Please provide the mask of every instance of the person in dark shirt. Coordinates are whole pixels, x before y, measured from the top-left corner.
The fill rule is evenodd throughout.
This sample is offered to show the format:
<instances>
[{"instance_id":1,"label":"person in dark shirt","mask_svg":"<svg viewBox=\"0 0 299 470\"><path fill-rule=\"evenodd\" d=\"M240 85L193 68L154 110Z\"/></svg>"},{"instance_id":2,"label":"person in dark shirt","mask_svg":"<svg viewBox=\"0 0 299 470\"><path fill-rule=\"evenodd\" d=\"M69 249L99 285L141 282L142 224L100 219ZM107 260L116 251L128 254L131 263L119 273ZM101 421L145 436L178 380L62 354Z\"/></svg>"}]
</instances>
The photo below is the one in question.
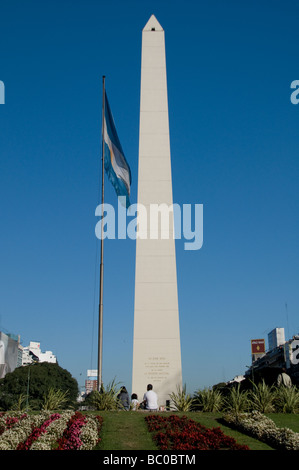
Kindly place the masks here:
<instances>
[{"instance_id":1,"label":"person in dark shirt","mask_svg":"<svg viewBox=\"0 0 299 470\"><path fill-rule=\"evenodd\" d=\"M120 403L125 410L129 410L130 408L130 402L129 395L127 391L126 387L123 386L120 391L120 392L117 397L119 399Z\"/></svg>"}]
</instances>

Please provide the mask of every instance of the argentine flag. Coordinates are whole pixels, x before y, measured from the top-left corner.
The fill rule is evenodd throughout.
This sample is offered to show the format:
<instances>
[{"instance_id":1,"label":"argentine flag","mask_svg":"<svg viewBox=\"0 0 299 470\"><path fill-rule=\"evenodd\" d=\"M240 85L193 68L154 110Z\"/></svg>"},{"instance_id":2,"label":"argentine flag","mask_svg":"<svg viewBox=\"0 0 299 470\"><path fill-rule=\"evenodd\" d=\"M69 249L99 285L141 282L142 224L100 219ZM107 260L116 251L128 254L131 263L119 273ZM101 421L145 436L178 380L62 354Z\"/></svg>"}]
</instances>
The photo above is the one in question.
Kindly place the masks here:
<instances>
[{"instance_id":1,"label":"argentine flag","mask_svg":"<svg viewBox=\"0 0 299 470\"><path fill-rule=\"evenodd\" d=\"M130 197L131 173L130 168L126 160L116 130L113 118L106 93L105 91L105 106L104 129L104 140L105 144L104 161L104 165L107 176L114 187L117 195L126 197L126 207L130 207L129 195Z\"/></svg>"}]
</instances>

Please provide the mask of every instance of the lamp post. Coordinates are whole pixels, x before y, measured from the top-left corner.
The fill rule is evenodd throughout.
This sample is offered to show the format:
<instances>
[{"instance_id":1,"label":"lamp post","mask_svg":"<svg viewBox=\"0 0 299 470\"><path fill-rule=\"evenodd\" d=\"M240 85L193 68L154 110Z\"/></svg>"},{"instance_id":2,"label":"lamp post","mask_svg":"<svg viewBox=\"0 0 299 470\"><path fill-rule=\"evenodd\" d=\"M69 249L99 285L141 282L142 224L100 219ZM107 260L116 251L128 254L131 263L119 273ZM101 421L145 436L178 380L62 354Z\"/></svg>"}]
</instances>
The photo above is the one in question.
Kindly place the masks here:
<instances>
[{"instance_id":1,"label":"lamp post","mask_svg":"<svg viewBox=\"0 0 299 470\"><path fill-rule=\"evenodd\" d=\"M26 403L26 412L28 412L29 404L29 392L30 376L30 365L28 365L28 369L27 382L27 386Z\"/></svg>"},{"instance_id":2,"label":"lamp post","mask_svg":"<svg viewBox=\"0 0 299 470\"><path fill-rule=\"evenodd\" d=\"M253 365L249 366L246 365L246 368L247 366L250 370L251 369L252 380L254 384L254 369Z\"/></svg>"},{"instance_id":3,"label":"lamp post","mask_svg":"<svg viewBox=\"0 0 299 470\"><path fill-rule=\"evenodd\" d=\"M26 404L26 412L28 412L29 406L29 394L30 378L30 369L31 365L34 365L38 363L33 361L32 363L28 365L28 369L27 382L27 387Z\"/></svg>"}]
</instances>

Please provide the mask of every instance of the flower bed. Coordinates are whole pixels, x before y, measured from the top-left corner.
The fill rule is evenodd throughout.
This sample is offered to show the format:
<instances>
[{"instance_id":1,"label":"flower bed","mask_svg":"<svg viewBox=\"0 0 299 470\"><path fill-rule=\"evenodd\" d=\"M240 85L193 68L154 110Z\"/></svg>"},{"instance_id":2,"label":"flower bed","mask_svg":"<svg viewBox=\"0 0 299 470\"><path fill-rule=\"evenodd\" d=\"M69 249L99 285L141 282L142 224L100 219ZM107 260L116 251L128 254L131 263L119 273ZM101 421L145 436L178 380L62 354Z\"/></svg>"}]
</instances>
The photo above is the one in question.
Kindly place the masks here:
<instances>
[{"instance_id":1,"label":"flower bed","mask_svg":"<svg viewBox=\"0 0 299 470\"><path fill-rule=\"evenodd\" d=\"M214 428L210 429L184 416L180 417L173 415L166 417L158 415L150 415L145 418L149 431L153 433L153 438L161 450L222 450L226 449L231 450L249 450L248 446L240 445L231 437L224 435L220 428Z\"/></svg>"},{"instance_id":2,"label":"flower bed","mask_svg":"<svg viewBox=\"0 0 299 470\"><path fill-rule=\"evenodd\" d=\"M0 415L0 437L7 429L11 429L17 422L21 420L27 416L26 413L23 413L17 412L11 415L7 415L5 412L1 412Z\"/></svg>"},{"instance_id":3,"label":"flower bed","mask_svg":"<svg viewBox=\"0 0 299 470\"><path fill-rule=\"evenodd\" d=\"M299 450L299 434L287 428L279 428L275 425L274 421L257 411L254 411L250 413L244 413L236 415L231 413L224 416L224 420L230 425L266 443L275 448L282 450Z\"/></svg>"},{"instance_id":4,"label":"flower bed","mask_svg":"<svg viewBox=\"0 0 299 470\"><path fill-rule=\"evenodd\" d=\"M34 441L38 440L39 436L47 432L47 428L51 423L51 422L56 420L60 418L60 414L52 414L49 418L44 421L40 426L33 427L32 431L31 432L24 442L20 442L17 447L16 450L29 450L32 445Z\"/></svg>"},{"instance_id":5,"label":"flower bed","mask_svg":"<svg viewBox=\"0 0 299 470\"><path fill-rule=\"evenodd\" d=\"M86 416L78 412L67 411L62 413L51 413L43 412L37 415L30 415L24 414L19 416L6 413L0 416L0 450L92 450L99 441L99 435L102 423L102 417L98 416Z\"/></svg>"}]
</instances>

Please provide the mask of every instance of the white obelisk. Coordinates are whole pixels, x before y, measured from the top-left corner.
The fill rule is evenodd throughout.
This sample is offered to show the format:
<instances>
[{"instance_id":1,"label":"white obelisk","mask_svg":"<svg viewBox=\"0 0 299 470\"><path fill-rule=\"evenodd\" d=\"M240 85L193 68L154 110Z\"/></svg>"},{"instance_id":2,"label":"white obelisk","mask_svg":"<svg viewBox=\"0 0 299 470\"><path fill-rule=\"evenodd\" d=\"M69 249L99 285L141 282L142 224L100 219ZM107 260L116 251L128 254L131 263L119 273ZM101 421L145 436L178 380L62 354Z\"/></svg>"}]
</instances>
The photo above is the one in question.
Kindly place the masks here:
<instances>
[{"instance_id":1,"label":"white obelisk","mask_svg":"<svg viewBox=\"0 0 299 470\"><path fill-rule=\"evenodd\" d=\"M165 406L170 394L182 386L182 375L176 265L173 214L169 210L169 228L163 225L168 219L167 208L171 208L173 203L170 148L164 30L153 14L142 31L142 53L141 76L139 156L138 181L138 204L147 209L147 223L141 222L141 209L137 219L139 234L136 243L135 300L132 393L136 393L141 401L149 383L158 395L159 406ZM152 214L157 215L156 209L166 208L163 218L162 227L158 234L153 230L155 218Z\"/></svg>"}]
</instances>

